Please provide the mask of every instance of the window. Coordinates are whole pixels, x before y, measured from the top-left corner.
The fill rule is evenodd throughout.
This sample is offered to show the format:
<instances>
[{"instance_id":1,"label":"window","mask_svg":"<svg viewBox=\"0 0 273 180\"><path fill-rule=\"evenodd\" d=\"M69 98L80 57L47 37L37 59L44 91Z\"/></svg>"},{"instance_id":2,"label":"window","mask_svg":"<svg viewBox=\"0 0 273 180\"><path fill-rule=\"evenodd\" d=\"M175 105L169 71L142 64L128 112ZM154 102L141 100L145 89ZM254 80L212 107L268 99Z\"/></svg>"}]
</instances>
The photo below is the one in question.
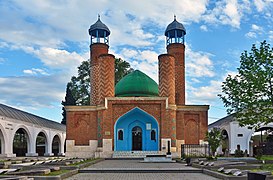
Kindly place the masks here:
<instances>
[{"instance_id":1,"label":"window","mask_svg":"<svg viewBox=\"0 0 273 180\"><path fill-rule=\"evenodd\" d=\"M243 137L243 134L237 134L238 137Z\"/></svg>"},{"instance_id":2,"label":"window","mask_svg":"<svg viewBox=\"0 0 273 180\"><path fill-rule=\"evenodd\" d=\"M157 131L153 130L151 132L151 140L157 141L156 140L156 132Z\"/></svg>"},{"instance_id":3,"label":"window","mask_svg":"<svg viewBox=\"0 0 273 180\"><path fill-rule=\"evenodd\" d=\"M118 130L118 140L123 140L123 130Z\"/></svg>"}]
</instances>

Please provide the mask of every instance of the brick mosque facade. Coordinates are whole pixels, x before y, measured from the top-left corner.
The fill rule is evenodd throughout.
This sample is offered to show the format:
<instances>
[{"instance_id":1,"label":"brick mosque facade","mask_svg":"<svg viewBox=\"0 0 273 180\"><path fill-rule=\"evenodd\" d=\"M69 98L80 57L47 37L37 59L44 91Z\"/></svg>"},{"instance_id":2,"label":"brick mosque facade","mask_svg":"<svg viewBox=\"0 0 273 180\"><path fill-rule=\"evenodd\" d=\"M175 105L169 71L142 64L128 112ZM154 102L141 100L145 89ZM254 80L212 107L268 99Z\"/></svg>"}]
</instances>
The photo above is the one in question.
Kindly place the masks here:
<instances>
[{"instance_id":1,"label":"brick mosque facade","mask_svg":"<svg viewBox=\"0 0 273 180\"><path fill-rule=\"evenodd\" d=\"M182 24L175 20L167 28L165 34L167 38L167 53L158 56L159 81L158 88L158 96L129 96L123 97L115 96L115 56L108 53L109 47L107 39L110 33L109 29L99 20L88 30L91 37L90 53L91 77L91 98L90 106L66 106L67 117L66 156L89 157L111 157L114 151L159 151L163 152L167 151L168 140L171 145L171 151L175 154L180 155L181 148L181 144L200 144L204 143L205 135L208 129L208 105L185 105L185 53L184 36L186 32Z\"/></svg>"}]
</instances>

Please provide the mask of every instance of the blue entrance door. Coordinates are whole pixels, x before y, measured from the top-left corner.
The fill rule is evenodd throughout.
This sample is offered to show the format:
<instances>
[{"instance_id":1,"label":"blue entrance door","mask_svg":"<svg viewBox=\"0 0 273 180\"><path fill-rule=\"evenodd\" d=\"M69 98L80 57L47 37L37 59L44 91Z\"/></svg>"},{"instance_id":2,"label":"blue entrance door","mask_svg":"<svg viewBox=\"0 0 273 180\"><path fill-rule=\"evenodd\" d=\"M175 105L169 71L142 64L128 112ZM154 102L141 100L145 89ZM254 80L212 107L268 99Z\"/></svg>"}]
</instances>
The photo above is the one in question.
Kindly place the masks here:
<instances>
[{"instance_id":1,"label":"blue entrance door","mask_svg":"<svg viewBox=\"0 0 273 180\"><path fill-rule=\"evenodd\" d=\"M142 149L142 130L139 126L135 126L132 130L132 151L141 151Z\"/></svg>"},{"instance_id":2,"label":"blue entrance door","mask_svg":"<svg viewBox=\"0 0 273 180\"><path fill-rule=\"evenodd\" d=\"M159 151L159 128L157 120L152 116L144 111L138 108L134 108L119 118L116 122L114 128L114 147L115 151Z\"/></svg>"}]
</instances>

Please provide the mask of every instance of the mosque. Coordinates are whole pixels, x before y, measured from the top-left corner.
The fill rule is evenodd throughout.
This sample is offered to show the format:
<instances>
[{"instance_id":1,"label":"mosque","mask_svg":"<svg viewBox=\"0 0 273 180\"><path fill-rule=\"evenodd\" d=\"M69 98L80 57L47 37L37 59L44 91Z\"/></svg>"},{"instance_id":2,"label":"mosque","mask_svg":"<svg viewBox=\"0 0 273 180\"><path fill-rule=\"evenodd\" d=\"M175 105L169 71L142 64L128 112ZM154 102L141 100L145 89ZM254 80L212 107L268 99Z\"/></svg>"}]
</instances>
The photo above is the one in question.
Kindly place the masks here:
<instances>
[{"instance_id":1,"label":"mosque","mask_svg":"<svg viewBox=\"0 0 273 180\"><path fill-rule=\"evenodd\" d=\"M208 127L208 105L185 105L185 49L184 38L186 34L186 30L182 24L177 21L175 16L173 21L167 27L165 31L167 53L158 56L159 79L159 85L143 72L136 70L124 77L115 85L115 56L108 53L110 29L101 21L99 17L96 23L90 26L89 33L91 40L90 48L91 82L90 106L66 106L67 117L66 138L66 156L89 157L112 157L113 153L119 151L140 152L167 152L169 142L171 152L179 154L181 150L181 144L203 144Z\"/></svg>"}]
</instances>

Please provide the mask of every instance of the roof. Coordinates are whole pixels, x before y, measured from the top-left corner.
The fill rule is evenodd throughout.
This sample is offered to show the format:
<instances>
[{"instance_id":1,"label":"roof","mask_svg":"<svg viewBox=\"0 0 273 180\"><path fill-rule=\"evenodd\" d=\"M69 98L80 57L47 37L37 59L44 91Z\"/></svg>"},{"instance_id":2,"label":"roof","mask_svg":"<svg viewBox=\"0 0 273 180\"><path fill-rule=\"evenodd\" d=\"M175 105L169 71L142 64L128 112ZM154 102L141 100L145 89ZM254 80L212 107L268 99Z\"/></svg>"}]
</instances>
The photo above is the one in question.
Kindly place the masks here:
<instances>
[{"instance_id":1,"label":"roof","mask_svg":"<svg viewBox=\"0 0 273 180\"><path fill-rule=\"evenodd\" d=\"M34 124L44 127L51 128L49 129L54 129L62 131L66 131L66 126L64 125L51 120L46 119L32 114L20 110L4 105L5 104L0 104L0 115L3 116L17 120L18 120Z\"/></svg>"},{"instance_id":2,"label":"roof","mask_svg":"<svg viewBox=\"0 0 273 180\"><path fill-rule=\"evenodd\" d=\"M173 38L177 36L177 37L181 37L185 35L186 35L186 30L182 23L178 22L176 19L176 17L174 17L174 21L168 25L165 31L165 36L167 36L171 38ZM176 30L176 34L175 32Z\"/></svg>"},{"instance_id":3,"label":"roof","mask_svg":"<svg viewBox=\"0 0 273 180\"><path fill-rule=\"evenodd\" d=\"M158 96L158 86L156 82L144 73L138 70L136 70L122 78L116 85L115 90L115 96L120 97L151 97Z\"/></svg>"},{"instance_id":4,"label":"roof","mask_svg":"<svg viewBox=\"0 0 273 180\"><path fill-rule=\"evenodd\" d=\"M208 128L211 129L209 128L217 127L225 123L229 122L234 121L235 114L233 114L235 113L231 114L214 122L210 124L209 124Z\"/></svg>"},{"instance_id":5,"label":"roof","mask_svg":"<svg viewBox=\"0 0 273 180\"><path fill-rule=\"evenodd\" d=\"M99 15L98 18L98 19L96 23L90 26L89 33L90 36L99 37L101 38L106 37L110 35L110 31L108 27L103 23L101 22L100 17ZM98 35L97 33L98 31Z\"/></svg>"}]
</instances>

